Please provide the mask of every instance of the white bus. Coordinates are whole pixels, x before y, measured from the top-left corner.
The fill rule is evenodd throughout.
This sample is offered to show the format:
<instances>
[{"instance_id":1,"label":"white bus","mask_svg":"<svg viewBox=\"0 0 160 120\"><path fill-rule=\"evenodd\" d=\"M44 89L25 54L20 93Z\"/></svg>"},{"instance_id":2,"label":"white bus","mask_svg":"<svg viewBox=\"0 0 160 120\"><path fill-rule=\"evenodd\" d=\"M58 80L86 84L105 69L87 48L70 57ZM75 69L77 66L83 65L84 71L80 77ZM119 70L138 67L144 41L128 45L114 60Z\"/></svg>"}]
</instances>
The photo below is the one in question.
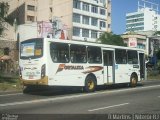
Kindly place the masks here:
<instances>
[{"instance_id":1,"label":"white bus","mask_svg":"<svg viewBox=\"0 0 160 120\"><path fill-rule=\"evenodd\" d=\"M134 48L116 46L93 43L84 42L69 40L62 40L47 38L35 38L27 40L20 43L20 58L19 62L20 68L20 76L23 86L37 85L58 86L79 86L83 87L85 91L89 92L93 92L97 85L103 85L107 84L130 83L131 87L135 87L140 80L144 80L145 74L145 58L144 51Z\"/></svg>"}]
</instances>

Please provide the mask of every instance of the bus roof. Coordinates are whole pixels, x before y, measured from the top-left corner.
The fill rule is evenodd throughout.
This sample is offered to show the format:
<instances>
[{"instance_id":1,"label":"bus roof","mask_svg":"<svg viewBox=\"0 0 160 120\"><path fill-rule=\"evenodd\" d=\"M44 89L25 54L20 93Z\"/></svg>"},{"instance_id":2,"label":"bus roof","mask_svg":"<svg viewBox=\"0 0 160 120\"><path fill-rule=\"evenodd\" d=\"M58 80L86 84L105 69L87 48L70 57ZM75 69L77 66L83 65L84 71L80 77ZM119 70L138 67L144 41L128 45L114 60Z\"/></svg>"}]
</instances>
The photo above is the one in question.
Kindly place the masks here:
<instances>
[{"instance_id":1,"label":"bus roof","mask_svg":"<svg viewBox=\"0 0 160 120\"><path fill-rule=\"evenodd\" d=\"M117 49L115 48L122 49L135 50L144 52L144 50L138 48L134 48L122 46L110 45L98 43L90 42L79 41L73 40L65 40L57 39L45 38L43 38L48 40L46 41L53 42L58 42L63 43L74 44L83 45L94 46L106 48L110 48L114 49L112 48Z\"/></svg>"},{"instance_id":2,"label":"bus roof","mask_svg":"<svg viewBox=\"0 0 160 120\"><path fill-rule=\"evenodd\" d=\"M53 42L66 43L71 44L84 45L91 46L95 46L104 48L117 49L124 49L131 50L135 50L139 51L144 52L144 50L138 48L134 48L122 46L110 45L98 43L90 42L79 41L77 40L78 41L74 40L66 40L51 38L44 38L43 37L44 41ZM35 39L37 38L32 38Z\"/></svg>"}]
</instances>

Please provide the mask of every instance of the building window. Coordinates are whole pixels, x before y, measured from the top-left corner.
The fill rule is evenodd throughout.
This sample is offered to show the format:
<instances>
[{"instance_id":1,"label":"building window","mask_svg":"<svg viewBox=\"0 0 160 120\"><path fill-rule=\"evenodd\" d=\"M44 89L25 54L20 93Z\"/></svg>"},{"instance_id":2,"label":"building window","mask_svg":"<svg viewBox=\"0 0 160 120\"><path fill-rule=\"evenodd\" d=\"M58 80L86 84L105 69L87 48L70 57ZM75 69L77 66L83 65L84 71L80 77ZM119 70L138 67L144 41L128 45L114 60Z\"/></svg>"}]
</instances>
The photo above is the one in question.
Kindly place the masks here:
<instances>
[{"instance_id":1,"label":"building window","mask_svg":"<svg viewBox=\"0 0 160 120\"><path fill-rule=\"evenodd\" d=\"M34 16L27 16L27 21L31 21L34 22Z\"/></svg>"},{"instance_id":2,"label":"building window","mask_svg":"<svg viewBox=\"0 0 160 120\"><path fill-rule=\"evenodd\" d=\"M82 8L80 7L81 5L80 1L76 0L74 0L73 3L73 8L80 9Z\"/></svg>"},{"instance_id":3,"label":"building window","mask_svg":"<svg viewBox=\"0 0 160 120\"><path fill-rule=\"evenodd\" d=\"M99 32L99 36L102 36L103 32Z\"/></svg>"},{"instance_id":4,"label":"building window","mask_svg":"<svg viewBox=\"0 0 160 120\"><path fill-rule=\"evenodd\" d=\"M106 0L100 0L100 3L106 4Z\"/></svg>"},{"instance_id":5,"label":"building window","mask_svg":"<svg viewBox=\"0 0 160 120\"><path fill-rule=\"evenodd\" d=\"M83 9L84 11L88 11L89 13L89 4L87 3L83 3Z\"/></svg>"},{"instance_id":6,"label":"building window","mask_svg":"<svg viewBox=\"0 0 160 120\"><path fill-rule=\"evenodd\" d=\"M91 18L91 25L96 26L97 26L98 19L96 18Z\"/></svg>"},{"instance_id":7,"label":"building window","mask_svg":"<svg viewBox=\"0 0 160 120\"><path fill-rule=\"evenodd\" d=\"M102 21L100 21L100 27L105 28L106 28L106 22Z\"/></svg>"},{"instance_id":8,"label":"building window","mask_svg":"<svg viewBox=\"0 0 160 120\"><path fill-rule=\"evenodd\" d=\"M89 17L87 16L83 16L83 20L82 23L85 24L89 25Z\"/></svg>"},{"instance_id":9,"label":"building window","mask_svg":"<svg viewBox=\"0 0 160 120\"><path fill-rule=\"evenodd\" d=\"M108 17L112 16L111 15L111 13L108 13Z\"/></svg>"},{"instance_id":10,"label":"building window","mask_svg":"<svg viewBox=\"0 0 160 120\"><path fill-rule=\"evenodd\" d=\"M91 38L97 38L97 31L93 31L92 29L91 34Z\"/></svg>"},{"instance_id":11,"label":"building window","mask_svg":"<svg viewBox=\"0 0 160 120\"><path fill-rule=\"evenodd\" d=\"M73 28L73 36L80 36L80 28L74 27Z\"/></svg>"},{"instance_id":12,"label":"building window","mask_svg":"<svg viewBox=\"0 0 160 120\"><path fill-rule=\"evenodd\" d=\"M88 37L89 39L89 30L87 29L82 29L82 37Z\"/></svg>"},{"instance_id":13,"label":"building window","mask_svg":"<svg viewBox=\"0 0 160 120\"><path fill-rule=\"evenodd\" d=\"M80 15L78 14L73 13L73 22L80 23Z\"/></svg>"},{"instance_id":14,"label":"building window","mask_svg":"<svg viewBox=\"0 0 160 120\"><path fill-rule=\"evenodd\" d=\"M144 23L137 23L133 24L129 24L128 23L127 28L132 27L140 26L144 26Z\"/></svg>"},{"instance_id":15,"label":"building window","mask_svg":"<svg viewBox=\"0 0 160 120\"><path fill-rule=\"evenodd\" d=\"M29 5L27 5L27 10L35 11L35 6Z\"/></svg>"},{"instance_id":16,"label":"building window","mask_svg":"<svg viewBox=\"0 0 160 120\"><path fill-rule=\"evenodd\" d=\"M135 19L127 20L127 23L139 22L143 22L144 20L144 18L135 18L137 19L133 18Z\"/></svg>"},{"instance_id":17,"label":"building window","mask_svg":"<svg viewBox=\"0 0 160 120\"><path fill-rule=\"evenodd\" d=\"M93 5L92 4L91 12L94 13L98 13L98 7Z\"/></svg>"},{"instance_id":18,"label":"building window","mask_svg":"<svg viewBox=\"0 0 160 120\"><path fill-rule=\"evenodd\" d=\"M140 13L142 14L137 14L128 16L125 18L130 19L131 19L135 18L144 17L144 13Z\"/></svg>"},{"instance_id":19,"label":"building window","mask_svg":"<svg viewBox=\"0 0 160 120\"><path fill-rule=\"evenodd\" d=\"M98 0L94 0L94 1L98 3Z\"/></svg>"},{"instance_id":20,"label":"building window","mask_svg":"<svg viewBox=\"0 0 160 120\"><path fill-rule=\"evenodd\" d=\"M111 26L112 25L108 24L108 28L111 28Z\"/></svg>"},{"instance_id":21,"label":"building window","mask_svg":"<svg viewBox=\"0 0 160 120\"><path fill-rule=\"evenodd\" d=\"M102 15L106 15L106 10L104 9L100 9L100 14Z\"/></svg>"},{"instance_id":22,"label":"building window","mask_svg":"<svg viewBox=\"0 0 160 120\"><path fill-rule=\"evenodd\" d=\"M156 25L154 25L154 27L156 30L158 26Z\"/></svg>"},{"instance_id":23,"label":"building window","mask_svg":"<svg viewBox=\"0 0 160 120\"><path fill-rule=\"evenodd\" d=\"M143 44L137 44L137 48L141 49L145 49L145 45Z\"/></svg>"},{"instance_id":24,"label":"building window","mask_svg":"<svg viewBox=\"0 0 160 120\"><path fill-rule=\"evenodd\" d=\"M50 7L50 11L52 14L53 10L52 7Z\"/></svg>"}]
</instances>

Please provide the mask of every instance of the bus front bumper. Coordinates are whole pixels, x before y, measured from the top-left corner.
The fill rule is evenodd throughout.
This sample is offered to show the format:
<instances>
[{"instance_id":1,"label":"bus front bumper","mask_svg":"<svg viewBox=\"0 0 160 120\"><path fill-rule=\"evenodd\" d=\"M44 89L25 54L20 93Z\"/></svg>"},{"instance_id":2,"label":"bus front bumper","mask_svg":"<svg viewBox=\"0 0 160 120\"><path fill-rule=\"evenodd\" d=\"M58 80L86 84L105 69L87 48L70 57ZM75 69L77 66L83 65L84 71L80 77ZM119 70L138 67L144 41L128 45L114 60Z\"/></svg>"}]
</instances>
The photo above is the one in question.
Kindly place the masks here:
<instances>
[{"instance_id":1,"label":"bus front bumper","mask_svg":"<svg viewBox=\"0 0 160 120\"><path fill-rule=\"evenodd\" d=\"M48 76L45 76L44 78L37 80L27 80L20 78L21 83L23 86L36 85L48 85Z\"/></svg>"}]
</instances>

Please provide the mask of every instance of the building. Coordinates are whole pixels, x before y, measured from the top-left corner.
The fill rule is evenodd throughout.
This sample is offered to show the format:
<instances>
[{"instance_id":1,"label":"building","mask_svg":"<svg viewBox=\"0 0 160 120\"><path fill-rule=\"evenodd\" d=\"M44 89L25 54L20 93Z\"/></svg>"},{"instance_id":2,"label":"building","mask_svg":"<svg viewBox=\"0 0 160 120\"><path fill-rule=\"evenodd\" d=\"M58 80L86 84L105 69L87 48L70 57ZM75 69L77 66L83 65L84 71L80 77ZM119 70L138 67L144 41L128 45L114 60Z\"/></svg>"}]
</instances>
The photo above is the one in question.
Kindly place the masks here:
<instances>
[{"instance_id":1,"label":"building","mask_svg":"<svg viewBox=\"0 0 160 120\"><path fill-rule=\"evenodd\" d=\"M146 51L146 55L147 53L147 45L146 44L147 36L142 34L133 33L131 34L123 34L122 37L125 43L126 43L128 47L132 47L142 49Z\"/></svg>"},{"instance_id":2,"label":"building","mask_svg":"<svg viewBox=\"0 0 160 120\"><path fill-rule=\"evenodd\" d=\"M131 13L126 14L126 32L128 32L135 31L133 32L142 31L148 31L152 30L153 31L159 31L160 29L160 15L155 13L157 12L152 10L153 9L147 8L143 8L139 10L139 11Z\"/></svg>"},{"instance_id":3,"label":"building","mask_svg":"<svg viewBox=\"0 0 160 120\"><path fill-rule=\"evenodd\" d=\"M126 32L131 32L148 31L160 31L160 15L158 10L159 5L155 3L145 0L138 0L138 10L136 12L128 13L126 15Z\"/></svg>"},{"instance_id":4,"label":"building","mask_svg":"<svg viewBox=\"0 0 160 120\"><path fill-rule=\"evenodd\" d=\"M54 14L53 12L53 16L56 16L60 18L67 27L70 32L71 30L71 39L76 40L81 40L95 42L95 40L99 37L102 32L106 32L106 31L110 32L111 30L111 4L110 0L75 0L68 2L67 1L69 0L63 0L63 2L59 0L53 0L55 5L53 8ZM66 12L62 12L63 9Z\"/></svg>"},{"instance_id":5,"label":"building","mask_svg":"<svg viewBox=\"0 0 160 120\"><path fill-rule=\"evenodd\" d=\"M17 21L17 23L18 25L23 24L29 23L37 21L37 12L38 0L11 0L8 2L10 6L9 8L8 17L13 20L16 19Z\"/></svg>"},{"instance_id":6,"label":"building","mask_svg":"<svg viewBox=\"0 0 160 120\"><path fill-rule=\"evenodd\" d=\"M152 49L155 47L155 43L159 43L157 37L155 40L155 35L156 31L160 31L160 17L158 9L159 5L155 3L151 2L147 0L138 0L138 10L135 12L127 13L126 16L126 34L125 32L122 36L124 40L125 44L126 42L129 47L134 47L138 48L143 49L145 50L145 54L148 56L153 56L153 52L156 51Z\"/></svg>"},{"instance_id":7,"label":"building","mask_svg":"<svg viewBox=\"0 0 160 120\"><path fill-rule=\"evenodd\" d=\"M11 0L10 3L11 7L10 10L9 15L12 19L16 18L19 25L22 24L27 24L29 23L42 21L49 22L49 21L53 22L58 21L58 24L56 23L59 26L58 29L65 29L68 33L68 39L78 40L82 40L93 42L95 42L98 37L99 37L101 33L108 31L109 33L111 30L111 1L109 0L44 0L17 0ZM54 33L57 29L57 25L54 29L53 25Z\"/></svg>"},{"instance_id":8,"label":"building","mask_svg":"<svg viewBox=\"0 0 160 120\"><path fill-rule=\"evenodd\" d=\"M128 47L132 47L142 49L145 51L145 55L150 56L148 57L153 57L155 54L160 48L160 36L159 34L155 34L155 32L151 31L145 31L141 32L136 32L138 33L134 32L125 34L122 34L121 36L126 44L127 44Z\"/></svg>"}]
</instances>

